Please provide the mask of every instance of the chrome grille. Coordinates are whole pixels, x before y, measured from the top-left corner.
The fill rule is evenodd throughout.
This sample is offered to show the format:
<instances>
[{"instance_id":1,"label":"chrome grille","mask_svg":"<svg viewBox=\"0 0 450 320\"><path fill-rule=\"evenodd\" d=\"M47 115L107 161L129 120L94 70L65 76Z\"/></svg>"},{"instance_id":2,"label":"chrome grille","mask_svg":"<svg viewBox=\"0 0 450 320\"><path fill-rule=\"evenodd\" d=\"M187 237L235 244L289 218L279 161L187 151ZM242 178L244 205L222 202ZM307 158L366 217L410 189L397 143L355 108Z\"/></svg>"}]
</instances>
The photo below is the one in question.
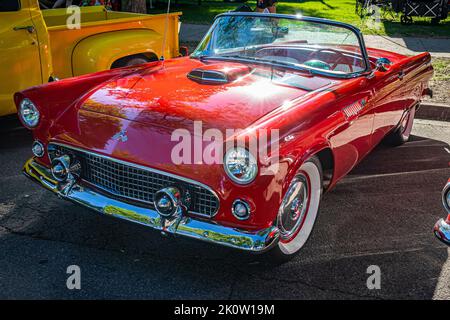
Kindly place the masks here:
<instances>
[{"instance_id":1,"label":"chrome grille","mask_svg":"<svg viewBox=\"0 0 450 320\"><path fill-rule=\"evenodd\" d=\"M82 179L95 186L115 196L146 203L153 207L154 195L157 191L169 186L180 186L185 189L189 190L193 201L189 209L190 213L211 217L217 213L219 205L217 197L209 190L202 186L166 175L159 172L155 172L150 169L146 169L99 155L86 152L65 147L58 146L58 154L68 153L72 153L79 158L82 164Z\"/></svg>"}]
</instances>

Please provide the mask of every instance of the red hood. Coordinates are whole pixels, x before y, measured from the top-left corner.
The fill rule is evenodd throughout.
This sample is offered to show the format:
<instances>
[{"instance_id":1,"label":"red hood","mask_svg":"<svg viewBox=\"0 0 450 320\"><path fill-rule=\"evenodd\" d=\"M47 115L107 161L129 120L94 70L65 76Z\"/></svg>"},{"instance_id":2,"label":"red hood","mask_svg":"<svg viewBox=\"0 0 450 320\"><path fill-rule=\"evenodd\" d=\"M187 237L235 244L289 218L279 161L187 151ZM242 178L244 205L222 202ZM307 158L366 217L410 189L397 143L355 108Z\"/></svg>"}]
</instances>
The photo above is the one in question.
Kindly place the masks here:
<instances>
[{"instance_id":1,"label":"red hood","mask_svg":"<svg viewBox=\"0 0 450 320\"><path fill-rule=\"evenodd\" d=\"M155 71L144 71L109 82L97 90L87 99L82 107L83 110L117 117L139 123L167 128L192 128L193 121L202 121L204 129L213 128L221 130L246 128L258 119L286 102L304 95L309 91L317 89L328 84L328 80L315 77L311 78L292 74L283 73L283 79L294 76L302 81L302 88L282 84L278 84L271 80L270 69L255 69L249 74L229 83L217 85L213 84L202 84L189 79L186 75L195 68L205 67L205 63L193 59L185 58L167 61L165 67ZM232 69L236 67L236 63L216 62L207 66L209 70L216 65L216 70Z\"/></svg>"},{"instance_id":2,"label":"red hood","mask_svg":"<svg viewBox=\"0 0 450 320\"><path fill-rule=\"evenodd\" d=\"M81 108L70 108L51 126L49 134L52 140L69 144L124 160L193 178L205 183L208 177L201 177L200 167L195 165L173 165L172 152L179 141L172 141L172 135L176 129L187 129L189 134L193 135L194 121L203 121L203 131L209 128L216 128L224 133L224 129L244 129L285 102L302 96L312 90L318 89L331 83L328 79L275 71L274 78L291 84L278 84L271 80L271 70L259 67L246 76L233 82L217 85L199 83L187 78L187 74L194 68L205 67L204 63L191 59L178 59L166 62L166 66L158 71L147 69L105 83L86 99ZM221 165L211 166L207 176L221 175L223 170ZM117 134L126 132L127 140L123 142ZM231 65L223 62L217 64L217 68L224 68ZM204 147L211 143L200 140Z\"/></svg>"}]
</instances>

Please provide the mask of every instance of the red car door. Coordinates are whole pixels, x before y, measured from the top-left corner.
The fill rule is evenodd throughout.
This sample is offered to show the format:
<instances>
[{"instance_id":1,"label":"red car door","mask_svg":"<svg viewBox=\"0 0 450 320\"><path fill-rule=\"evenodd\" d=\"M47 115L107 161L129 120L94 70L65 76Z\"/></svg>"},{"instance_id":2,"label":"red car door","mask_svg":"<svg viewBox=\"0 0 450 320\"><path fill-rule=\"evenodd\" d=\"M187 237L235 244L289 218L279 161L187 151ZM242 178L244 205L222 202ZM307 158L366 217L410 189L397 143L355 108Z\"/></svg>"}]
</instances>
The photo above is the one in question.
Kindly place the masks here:
<instances>
[{"instance_id":1,"label":"red car door","mask_svg":"<svg viewBox=\"0 0 450 320\"><path fill-rule=\"evenodd\" d=\"M368 81L365 77L361 77L351 81L355 82L351 89L353 93L345 95L346 96L337 102L340 116L343 118L344 122L334 131L329 139L332 146L335 159L335 178L338 179L347 174L372 148L372 134L374 118L374 106L372 96L372 91Z\"/></svg>"},{"instance_id":2,"label":"red car door","mask_svg":"<svg viewBox=\"0 0 450 320\"><path fill-rule=\"evenodd\" d=\"M375 146L399 123L406 108L409 88L406 85L406 71L401 67L396 66L385 72L375 71L374 76L368 80L373 91L373 103L375 107L373 127L372 144Z\"/></svg>"}]
</instances>

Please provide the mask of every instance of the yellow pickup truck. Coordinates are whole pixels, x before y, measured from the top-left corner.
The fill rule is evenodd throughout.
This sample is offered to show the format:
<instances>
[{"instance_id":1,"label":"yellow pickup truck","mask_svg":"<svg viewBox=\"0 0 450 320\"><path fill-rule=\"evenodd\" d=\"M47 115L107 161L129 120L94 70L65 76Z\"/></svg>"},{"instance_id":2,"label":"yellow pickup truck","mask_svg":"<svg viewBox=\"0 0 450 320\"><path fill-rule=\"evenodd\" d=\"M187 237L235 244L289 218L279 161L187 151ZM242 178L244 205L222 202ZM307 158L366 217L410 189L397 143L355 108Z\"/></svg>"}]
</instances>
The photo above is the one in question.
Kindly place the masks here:
<instances>
[{"instance_id":1,"label":"yellow pickup truck","mask_svg":"<svg viewBox=\"0 0 450 320\"><path fill-rule=\"evenodd\" d=\"M63 9L40 10L39 0L0 0L0 116L16 113L13 98L13 94L29 87L45 83L55 78L65 78L115 68L139 64L156 60L160 57L172 58L180 55L178 34L180 13L172 13L168 15L150 15L108 11L103 6L81 7L80 24L74 29L72 18L73 12ZM164 41L166 49L162 52Z\"/></svg>"}]
</instances>

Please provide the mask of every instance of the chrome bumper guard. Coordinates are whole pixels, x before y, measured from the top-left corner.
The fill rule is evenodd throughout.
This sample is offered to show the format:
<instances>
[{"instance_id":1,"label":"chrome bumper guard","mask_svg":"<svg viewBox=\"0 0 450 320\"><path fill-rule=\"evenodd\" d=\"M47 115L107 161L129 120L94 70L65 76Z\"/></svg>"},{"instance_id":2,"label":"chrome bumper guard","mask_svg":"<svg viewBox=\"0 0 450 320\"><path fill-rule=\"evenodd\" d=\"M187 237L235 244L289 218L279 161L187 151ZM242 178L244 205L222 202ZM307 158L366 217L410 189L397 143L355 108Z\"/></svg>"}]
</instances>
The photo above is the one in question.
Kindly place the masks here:
<instances>
[{"instance_id":1,"label":"chrome bumper guard","mask_svg":"<svg viewBox=\"0 0 450 320\"><path fill-rule=\"evenodd\" d=\"M161 217L155 210L123 202L106 196L85 185L76 183L68 186L61 187L53 178L49 169L37 163L34 159L30 159L25 165L23 171L26 176L63 199L68 200L94 210L102 214L126 220L153 228L160 231L164 234L182 235L188 237L242 250L258 253L266 252L278 242L279 234L277 227L272 227L254 232L249 232L219 225L214 223L196 219L189 216L182 216L171 220Z\"/></svg>"}]
</instances>

